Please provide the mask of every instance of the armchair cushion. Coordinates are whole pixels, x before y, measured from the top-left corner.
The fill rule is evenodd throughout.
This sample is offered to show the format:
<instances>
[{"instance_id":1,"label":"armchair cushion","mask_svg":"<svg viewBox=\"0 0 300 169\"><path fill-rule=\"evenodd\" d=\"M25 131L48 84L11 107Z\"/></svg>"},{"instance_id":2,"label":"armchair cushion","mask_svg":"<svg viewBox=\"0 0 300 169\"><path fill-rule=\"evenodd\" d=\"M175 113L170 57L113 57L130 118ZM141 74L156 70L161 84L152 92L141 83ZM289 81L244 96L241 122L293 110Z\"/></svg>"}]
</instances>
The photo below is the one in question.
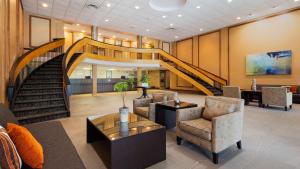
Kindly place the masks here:
<instances>
[{"instance_id":1,"label":"armchair cushion","mask_svg":"<svg viewBox=\"0 0 300 169\"><path fill-rule=\"evenodd\" d=\"M211 138L212 128L212 122L204 119L202 118L200 118L198 119L186 121L181 121L179 124L179 128L182 130L195 136L197 136L208 141L210 141L212 137Z\"/></svg>"},{"instance_id":2,"label":"armchair cushion","mask_svg":"<svg viewBox=\"0 0 300 169\"><path fill-rule=\"evenodd\" d=\"M149 107L136 107L135 112L137 114L147 118L149 117Z\"/></svg>"},{"instance_id":3,"label":"armchair cushion","mask_svg":"<svg viewBox=\"0 0 300 169\"><path fill-rule=\"evenodd\" d=\"M235 111L235 105L233 104L228 103L218 100L210 99L206 99L204 112L203 113L202 117L207 120L212 120L212 118L220 116L231 113Z\"/></svg>"},{"instance_id":4,"label":"armchair cushion","mask_svg":"<svg viewBox=\"0 0 300 169\"><path fill-rule=\"evenodd\" d=\"M152 95L154 104L156 102L162 102L164 98L165 94L163 93L153 93Z\"/></svg>"}]
</instances>

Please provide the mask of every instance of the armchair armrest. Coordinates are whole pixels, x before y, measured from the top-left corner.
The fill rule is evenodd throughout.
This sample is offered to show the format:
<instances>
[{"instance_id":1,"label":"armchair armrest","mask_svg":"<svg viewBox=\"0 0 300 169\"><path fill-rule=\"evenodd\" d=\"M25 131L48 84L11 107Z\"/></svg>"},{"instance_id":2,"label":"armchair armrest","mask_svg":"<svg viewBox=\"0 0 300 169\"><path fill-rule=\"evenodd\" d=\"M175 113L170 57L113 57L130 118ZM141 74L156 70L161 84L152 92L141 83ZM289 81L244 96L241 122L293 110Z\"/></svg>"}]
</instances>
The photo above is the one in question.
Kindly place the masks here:
<instances>
[{"instance_id":1,"label":"armchair armrest","mask_svg":"<svg viewBox=\"0 0 300 169\"><path fill-rule=\"evenodd\" d=\"M202 113L204 109L204 107L192 107L194 108L181 109L177 110L176 113L176 120L177 126L180 121L182 121L191 120L201 118Z\"/></svg>"},{"instance_id":2,"label":"armchair armrest","mask_svg":"<svg viewBox=\"0 0 300 169\"><path fill-rule=\"evenodd\" d=\"M232 113L216 117L212 119L212 148L213 152L217 153L225 149L234 144L242 139L243 129L243 113L239 111Z\"/></svg>"},{"instance_id":3,"label":"armchair armrest","mask_svg":"<svg viewBox=\"0 0 300 169\"><path fill-rule=\"evenodd\" d=\"M150 98L144 98L142 99L134 99L133 102L133 111L135 112L136 107L149 107L149 106L152 101L152 99Z\"/></svg>"},{"instance_id":4,"label":"armchair armrest","mask_svg":"<svg viewBox=\"0 0 300 169\"><path fill-rule=\"evenodd\" d=\"M149 103L149 119L153 121L155 121L156 104L159 103L164 103L162 102L155 102L153 103ZM171 102L175 102L171 100L169 101L167 101L167 103Z\"/></svg>"}]
</instances>

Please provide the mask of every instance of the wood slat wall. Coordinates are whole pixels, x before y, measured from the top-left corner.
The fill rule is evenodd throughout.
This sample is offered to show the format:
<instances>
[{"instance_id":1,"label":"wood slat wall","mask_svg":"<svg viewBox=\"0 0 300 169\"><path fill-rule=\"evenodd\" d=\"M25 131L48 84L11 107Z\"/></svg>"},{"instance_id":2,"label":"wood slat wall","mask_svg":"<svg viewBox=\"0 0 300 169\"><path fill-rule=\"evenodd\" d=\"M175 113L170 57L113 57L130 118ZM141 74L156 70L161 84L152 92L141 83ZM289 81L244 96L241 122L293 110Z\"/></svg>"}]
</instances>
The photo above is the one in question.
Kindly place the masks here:
<instances>
[{"instance_id":1,"label":"wood slat wall","mask_svg":"<svg viewBox=\"0 0 300 169\"><path fill-rule=\"evenodd\" d=\"M23 9L20 0L0 0L0 57L0 102L7 104L6 97L6 90L9 76L9 72L13 63L14 63L15 59L23 53Z\"/></svg>"}]
</instances>

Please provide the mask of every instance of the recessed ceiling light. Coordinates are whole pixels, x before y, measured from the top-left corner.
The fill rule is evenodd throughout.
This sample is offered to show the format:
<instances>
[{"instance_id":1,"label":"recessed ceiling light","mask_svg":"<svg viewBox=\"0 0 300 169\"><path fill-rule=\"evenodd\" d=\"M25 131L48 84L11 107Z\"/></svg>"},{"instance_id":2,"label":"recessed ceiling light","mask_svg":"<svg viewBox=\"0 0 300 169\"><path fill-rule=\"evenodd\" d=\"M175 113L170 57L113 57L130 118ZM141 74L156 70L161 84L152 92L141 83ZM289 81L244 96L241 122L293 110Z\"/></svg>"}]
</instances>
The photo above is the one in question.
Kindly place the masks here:
<instances>
[{"instance_id":1,"label":"recessed ceiling light","mask_svg":"<svg viewBox=\"0 0 300 169\"><path fill-rule=\"evenodd\" d=\"M171 28L174 24L172 23L170 23Z\"/></svg>"},{"instance_id":2,"label":"recessed ceiling light","mask_svg":"<svg viewBox=\"0 0 300 169\"><path fill-rule=\"evenodd\" d=\"M135 5L135 9L139 9L141 8L137 5Z\"/></svg>"},{"instance_id":3,"label":"recessed ceiling light","mask_svg":"<svg viewBox=\"0 0 300 169\"><path fill-rule=\"evenodd\" d=\"M111 5L112 4L108 3L107 2L106 7L111 7Z\"/></svg>"},{"instance_id":4,"label":"recessed ceiling light","mask_svg":"<svg viewBox=\"0 0 300 169\"><path fill-rule=\"evenodd\" d=\"M66 27L64 27L64 29L69 29Z\"/></svg>"},{"instance_id":5,"label":"recessed ceiling light","mask_svg":"<svg viewBox=\"0 0 300 169\"><path fill-rule=\"evenodd\" d=\"M251 13L249 13L248 16L251 17L254 15Z\"/></svg>"},{"instance_id":6,"label":"recessed ceiling light","mask_svg":"<svg viewBox=\"0 0 300 169\"><path fill-rule=\"evenodd\" d=\"M105 19L105 22L109 22L109 19Z\"/></svg>"},{"instance_id":7,"label":"recessed ceiling light","mask_svg":"<svg viewBox=\"0 0 300 169\"><path fill-rule=\"evenodd\" d=\"M147 32L151 31L149 30L151 29L146 29Z\"/></svg>"},{"instance_id":8,"label":"recessed ceiling light","mask_svg":"<svg viewBox=\"0 0 300 169\"><path fill-rule=\"evenodd\" d=\"M48 4L46 3L42 3L42 7L47 8L48 6Z\"/></svg>"},{"instance_id":9,"label":"recessed ceiling light","mask_svg":"<svg viewBox=\"0 0 300 169\"><path fill-rule=\"evenodd\" d=\"M114 36L113 34L112 38L116 38L115 34Z\"/></svg>"},{"instance_id":10,"label":"recessed ceiling light","mask_svg":"<svg viewBox=\"0 0 300 169\"><path fill-rule=\"evenodd\" d=\"M84 33L87 31L83 30L80 32Z\"/></svg>"},{"instance_id":11,"label":"recessed ceiling light","mask_svg":"<svg viewBox=\"0 0 300 169\"><path fill-rule=\"evenodd\" d=\"M162 18L166 18L168 16L164 15L163 14Z\"/></svg>"},{"instance_id":12,"label":"recessed ceiling light","mask_svg":"<svg viewBox=\"0 0 300 169\"><path fill-rule=\"evenodd\" d=\"M181 17L182 17L182 14L179 14L176 16Z\"/></svg>"},{"instance_id":13,"label":"recessed ceiling light","mask_svg":"<svg viewBox=\"0 0 300 169\"><path fill-rule=\"evenodd\" d=\"M294 2L298 2L300 0L294 0Z\"/></svg>"},{"instance_id":14,"label":"recessed ceiling light","mask_svg":"<svg viewBox=\"0 0 300 169\"><path fill-rule=\"evenodd\" d=\"M227 0L228 3L231 3L233 1L231 0Z\"/></svg>"},{"instance_id":15,"label":"recessed ceiling light","mask_svg":"<svg viewBox=\"0 0 300 169\"><path fill-rule=\"evenodd\" d=\"M76 24L76 26L80 26L80 24Z\"/></svg>"},{"instance_id":16,"label":"recessed ceiling light","mask_svg":"<svg viewBox=\"0 0 300 169\"><path fill-rule=\"evenodd\" d=\"M198 6L195 7L198 9L200 9L202 7L198 5Z\"/></svg>"},{"instance_id":17,"label":"recessed ceiling light","mask_svg":"<svg viewBox=\"0 0 300 169\"><path fill-rule=\"evenodd\" d=\"M201 33L203 30L202 28L199 29Z\"/></svg>"},{"instance_id":18,"label":"recessed ceiling light","mask_svg":"<svg viewBox=\"0 0 300 169\"><path fill-rule=\"evenodd\" d=\"M176 35L175 38L176 39L180 38Z\"/></svg>"},{"instance_id":19,"label":"recessed ceiling light","mask_svg":"<svg viewBox=\"0 0 300 169\"><path fill-rule=\"evenodd\" d=\"M276 9L280 6L276 5L275 5L271 8L274 9Z\"/></svg>"},{"instance_id":20,"label":"recessed ceiling light","mask_svg":"<svg viewBox=\"0 0 300 169\"><path fill-rule=\"evenodd\" d=\"M235 18L238 20L239 20L242 18L240 17Z\"/></svg>"}]
</instances>

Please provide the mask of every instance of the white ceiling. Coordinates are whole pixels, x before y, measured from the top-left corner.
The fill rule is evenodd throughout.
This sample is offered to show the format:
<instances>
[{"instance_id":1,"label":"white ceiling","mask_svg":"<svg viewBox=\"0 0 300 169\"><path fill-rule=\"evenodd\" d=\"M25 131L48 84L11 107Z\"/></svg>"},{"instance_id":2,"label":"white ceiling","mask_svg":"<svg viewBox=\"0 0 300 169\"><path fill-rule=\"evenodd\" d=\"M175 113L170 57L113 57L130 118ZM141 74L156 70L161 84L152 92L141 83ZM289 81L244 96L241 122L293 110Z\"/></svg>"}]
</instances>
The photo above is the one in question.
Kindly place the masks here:
<instances>
[{"instance_id":1,"label":"white ceiling","mask_svg":"<svg viewBox=\"0 0 300 169\"><path fill-rule=\"evenodd\" d=\"M300 6L300 1L290 0L234 0L230 3L225 0L188 0L188 3L182 8L176 11L168 12L161 12L153 10L148 3L149 0L22 0L23 4L25 10L34 13L77 23L98 25L103 28L143 35L167 41L173 41L212 31L220 28L258 18L282 11ZM86 8L88 4L94 4L100 7L96 10ZM172 22L176 30L166 30ZM48 3L48 8L42 7L42 3ZM106 6L107 2L111 4L111 8ZM135 9L135 6L139 6L139 9ZM177 17L179 13L183 17ZM242 17L238 21L236 17ZM200 5L200 9L195 7ZM161 17L165 14L166 18ZM110 21L105 22L106 18ZM250 13L254 15L249 16ZM274 8L271 7L278 6Z\"/></svg>"}]
</instances>

